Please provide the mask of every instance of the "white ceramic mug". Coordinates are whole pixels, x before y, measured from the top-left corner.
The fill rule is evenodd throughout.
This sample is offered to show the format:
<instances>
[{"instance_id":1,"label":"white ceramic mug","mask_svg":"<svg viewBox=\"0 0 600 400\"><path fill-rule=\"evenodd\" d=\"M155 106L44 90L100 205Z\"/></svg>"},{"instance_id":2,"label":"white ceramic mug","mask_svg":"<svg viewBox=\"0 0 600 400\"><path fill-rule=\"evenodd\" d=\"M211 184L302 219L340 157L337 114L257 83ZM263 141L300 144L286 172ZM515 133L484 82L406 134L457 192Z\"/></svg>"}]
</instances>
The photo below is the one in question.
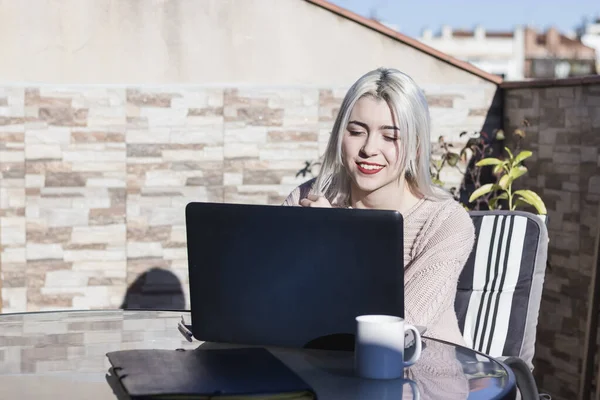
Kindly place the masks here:
<instances>
[{"instance_id":1,"label":"white ceramic mug","mask_svg":"<svg viewBox=\"0 0 600 400\"><path fill-rule=\"evenodd\" d=\"M355 342L355 370L358 377L373 379L394 379L403 377L405 367L415 364L421 354L422 345L420 333L415 326L406 323L401 317L382 315L363 315L356 317L357 327ZM413 356L408 360L404 360L405 336L405 331L413 331L415 338L415 350Z\"/></svg>"}]
</instances>

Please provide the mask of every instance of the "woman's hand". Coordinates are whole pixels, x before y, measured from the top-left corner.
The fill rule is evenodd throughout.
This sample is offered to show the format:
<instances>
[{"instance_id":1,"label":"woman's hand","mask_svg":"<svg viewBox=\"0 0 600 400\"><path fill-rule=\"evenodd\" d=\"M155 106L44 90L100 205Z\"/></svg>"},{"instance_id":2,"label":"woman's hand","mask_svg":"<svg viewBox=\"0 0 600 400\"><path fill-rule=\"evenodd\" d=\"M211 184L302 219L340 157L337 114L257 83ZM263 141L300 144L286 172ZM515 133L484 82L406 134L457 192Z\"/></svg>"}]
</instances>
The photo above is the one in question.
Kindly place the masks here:
<instances>
[{"instance_id":1,"label":"woman's hand","mask_svg":"<svg viewBox=\"0 0 600 400\"><path fill-rule=\"evenodd\" d=\"M324 197L315 195L314 194L310 194L305 198L300 200L300 205L304 207L314 207L327 208L331 208L332 206L328 200Z\"/></svg>"}]
</instances>

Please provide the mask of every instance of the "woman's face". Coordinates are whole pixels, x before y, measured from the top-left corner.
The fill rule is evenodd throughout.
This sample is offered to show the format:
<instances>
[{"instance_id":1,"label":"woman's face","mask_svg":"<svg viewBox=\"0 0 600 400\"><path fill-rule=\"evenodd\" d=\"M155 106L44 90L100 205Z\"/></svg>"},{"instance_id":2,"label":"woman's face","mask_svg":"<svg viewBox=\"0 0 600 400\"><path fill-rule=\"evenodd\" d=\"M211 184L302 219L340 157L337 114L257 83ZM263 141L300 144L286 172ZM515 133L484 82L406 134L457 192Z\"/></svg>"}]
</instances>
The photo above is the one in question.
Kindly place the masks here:
<instances>
[{"instance_id":1,"label":"woman's face","mask_svg":"<svg viewBox=\"0 0 600 400\"><path fill-rule=\"evenodd\" d=\"M397 185L400 174L400 155L399 129L392 111L386 101L377 99L370 96L365 96L358 100L352 110L342 141L342 159L355 189L368 193L372 192L392 184Z\"/></svg>"}]
</instances>

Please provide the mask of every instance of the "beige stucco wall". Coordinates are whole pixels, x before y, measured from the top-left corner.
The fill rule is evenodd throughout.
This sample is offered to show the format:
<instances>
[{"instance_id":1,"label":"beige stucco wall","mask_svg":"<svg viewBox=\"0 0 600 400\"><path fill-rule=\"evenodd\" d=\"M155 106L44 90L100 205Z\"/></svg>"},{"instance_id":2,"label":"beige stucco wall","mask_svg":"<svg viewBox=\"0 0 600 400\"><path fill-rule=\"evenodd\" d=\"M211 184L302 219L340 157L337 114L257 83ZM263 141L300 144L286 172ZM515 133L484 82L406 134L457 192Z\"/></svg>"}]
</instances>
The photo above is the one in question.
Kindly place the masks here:
<instances>
[{"instance_id":1,"label":"beige stucco wall","mask_svg":"<svg viewBox=\"0 0 600 400\"><path fill-rule=\"evenodd\" d=\"M456 142L461 131L501 125L501 108L496 98L496 85L303 0L152 0L0 1L0 145L0 275L4 313L65 308L119 308L127 290L151 267L171 271L185 293L185 304L189 304L183 206L191 201L279 204L292 189L310 177L296 176L307 160L315 161L322 154L337 111L348 86L364 72L382 65L397 67L414 77L427 94L432 120L432 142L441 135ZM450 168L441 178L450 186L459 184L462 174Z\"/></svg>"},{"instance_id":2,"label":"beige stucco wall","mask_svg":"<svg viewBox=\"0 0 600 400\"><path fill-rule=\"evenodd\" d=\"M0 1L0 44L3 60L0 64L0 81L5 82L94 83L159 84L163 83L292 85L299 84L332 85L347 85L366 71L382 65L398 67L412 76L421 84L443 84L448 83L479 84L481 79L342 17L302 0L28 0L24 1Z\"/></svg>"}]
</instances>

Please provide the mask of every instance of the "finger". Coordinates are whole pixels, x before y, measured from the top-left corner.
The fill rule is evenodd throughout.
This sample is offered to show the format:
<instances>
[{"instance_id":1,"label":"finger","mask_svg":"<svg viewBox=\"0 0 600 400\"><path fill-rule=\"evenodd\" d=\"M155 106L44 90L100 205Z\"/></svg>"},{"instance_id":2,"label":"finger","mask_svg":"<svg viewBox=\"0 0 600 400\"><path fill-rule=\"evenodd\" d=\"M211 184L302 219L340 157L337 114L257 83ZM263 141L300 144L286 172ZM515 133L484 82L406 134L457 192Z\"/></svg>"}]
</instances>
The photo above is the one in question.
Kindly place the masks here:
<instances>
[{"instance_id":1,"label":"finger","mask_svg":"<svg viewBox=\"0 0 600 400\"><path fill-rule=\"evenodd\" d=\"M306 198L300 200L300 205L304 207L310 207L313 202L310 200Z\"/></svg>"},{"instance_id":2,"label":"finger","mask_svg":"<svg viewBox=\"0 0 600 400\"><path fill-rule=\"evenodd\" d=\"M311 200L312 201L318 201L320 198L321 197L317 195L312 193L309 193L307 197L307 199Z\"/></svg>"},{"instance_id":3,"label":"finger","mask_svg":"<svg viewBox=\"0 0 600 400\"><path fill-rule=\"evenodd\" d=\"M318 200L320 201L315 202L315 205L320 206L318 207L328 208L332 207L328 200L324 199Z\"/></svg>"}]
</instances>

